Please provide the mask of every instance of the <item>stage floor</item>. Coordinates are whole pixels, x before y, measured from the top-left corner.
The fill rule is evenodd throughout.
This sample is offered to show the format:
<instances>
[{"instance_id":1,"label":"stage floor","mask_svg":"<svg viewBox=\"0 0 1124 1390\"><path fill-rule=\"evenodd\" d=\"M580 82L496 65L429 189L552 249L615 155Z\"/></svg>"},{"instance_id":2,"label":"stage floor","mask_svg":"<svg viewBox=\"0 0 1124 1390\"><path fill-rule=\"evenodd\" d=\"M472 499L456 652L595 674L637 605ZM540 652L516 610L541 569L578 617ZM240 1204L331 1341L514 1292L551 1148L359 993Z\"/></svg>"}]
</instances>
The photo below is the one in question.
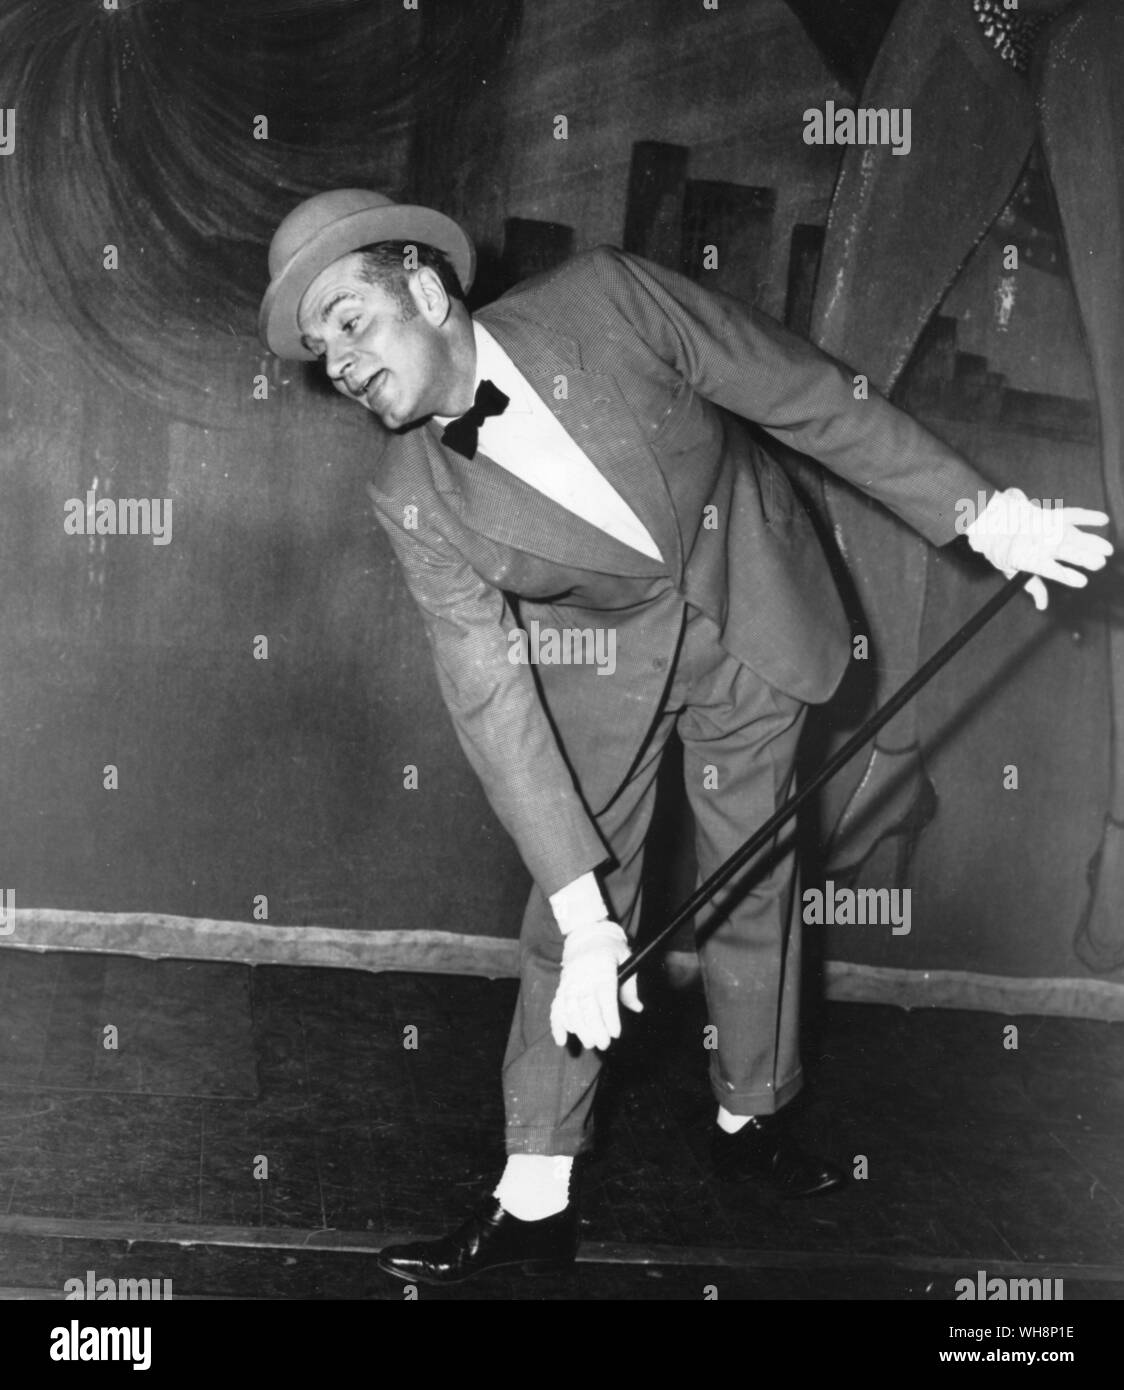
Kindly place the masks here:
<instances>
[{"instance_id":1,"label":"stage floor","mask_svg":"<svg viewBox=\"0 0 1124 1390\"><path fill-rule=\"evenodd\" d=\"M0 1296L61 1298L65 1279L85 1276L172 1278L175 1298L403 1299L403 1285L379 1273L370 1254L388 1239L444 1233L494 1182L502 1163L499 1067L515 986L510 980L135 960L122 957L0 951ZM647 981L648 1008L616 1045L602 1092L600 1142L582 1175L584 1246L573 1274L536 1278L496 1273L451 1290L422 1288L420 1297L455 1299L952 1299L963 1276L1064 1278L1064 1299L1124 1299L1124 1024L829 1003L811 1011L804 1040L809 1086L798 1111L801 1136L851 1169L863 1154L869 1175L838 1194L792 1204L714 1181L707 1166L709 1103L701 994ZM1004 1029L1018 1026L1018 1050L1004 1048ZM105 1047L107 1026L117 1028L117 1049Z\"/></svg>"}]
</instances>

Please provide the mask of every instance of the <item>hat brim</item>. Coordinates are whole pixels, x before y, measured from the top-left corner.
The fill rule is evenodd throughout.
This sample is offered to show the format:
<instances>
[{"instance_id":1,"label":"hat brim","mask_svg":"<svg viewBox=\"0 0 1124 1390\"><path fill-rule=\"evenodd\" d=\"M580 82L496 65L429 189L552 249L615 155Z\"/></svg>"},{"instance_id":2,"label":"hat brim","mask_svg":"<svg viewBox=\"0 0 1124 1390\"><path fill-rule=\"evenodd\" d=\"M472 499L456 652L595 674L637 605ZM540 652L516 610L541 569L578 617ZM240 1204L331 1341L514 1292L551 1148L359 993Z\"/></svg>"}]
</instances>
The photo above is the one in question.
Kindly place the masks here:
<instances>
[{"instance_id":1,"label":"hat brim","mask_svg":"<svg viewBox=\"0 0 1124 1390\"><path fill-rule=\"evenodd\" d=\"M315 360L316 355L303 346L297 315L300 303L315 277L336 260L368 244L384 241L424 242L446 253L466 293L475 274L475 248L466 233L450 218L434 210L418 206L395 204L382 208L365 209L337 219L302 246L272 280L263 299L259 317L259 338L278 356L286 359Z\"/></svg>"}]
</instances>

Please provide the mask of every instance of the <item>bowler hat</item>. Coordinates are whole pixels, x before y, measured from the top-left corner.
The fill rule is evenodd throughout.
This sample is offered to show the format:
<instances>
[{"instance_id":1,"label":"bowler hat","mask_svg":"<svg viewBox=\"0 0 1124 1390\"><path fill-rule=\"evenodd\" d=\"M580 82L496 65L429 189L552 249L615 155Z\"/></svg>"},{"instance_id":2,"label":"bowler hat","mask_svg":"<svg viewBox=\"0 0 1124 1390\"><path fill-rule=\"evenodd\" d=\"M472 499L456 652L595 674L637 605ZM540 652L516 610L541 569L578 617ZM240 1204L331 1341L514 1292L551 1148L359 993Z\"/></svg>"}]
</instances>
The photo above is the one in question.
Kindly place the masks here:
<instances>
[{"instance_id":1,"label":"bowler hat","mask_svg":"<svg viewBox=\"0 0 1124 1390\"><path fill-rule=\"evenodd\" d=\"M337 259L368 244L387 241L428 243L447 254L465 291L470 287L475 269L475 249L468 235L450 217L421 206L398 204L381 193L356 189L335 189L318 194L303 201L284 218L272 238L269 253L270 283L263 299L259 317L259 334L263 342L281 358L312 360L316 356L303 345L297 315L301 299L316 276Z\"/></svg>"}]
</instances>

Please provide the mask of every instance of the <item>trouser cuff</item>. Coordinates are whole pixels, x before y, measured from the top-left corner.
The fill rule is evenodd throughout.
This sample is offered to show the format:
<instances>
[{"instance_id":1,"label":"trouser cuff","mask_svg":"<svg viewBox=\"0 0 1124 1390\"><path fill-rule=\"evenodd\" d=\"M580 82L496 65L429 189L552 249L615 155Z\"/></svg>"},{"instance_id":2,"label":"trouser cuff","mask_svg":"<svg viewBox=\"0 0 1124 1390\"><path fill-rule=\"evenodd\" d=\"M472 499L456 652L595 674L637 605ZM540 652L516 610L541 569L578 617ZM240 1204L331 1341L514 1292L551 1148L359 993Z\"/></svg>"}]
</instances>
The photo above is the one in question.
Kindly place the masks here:
<instances>
[{"instance_id":1,"label":"trouser cuff","mask_svg":"<svg viewBox=\"0 0 1124 1390\"><path fill-rule=\"evenodd\" d=\"M776 1113L793 1099L803 1087L803 1074L802 1069L777 1087L762 1091L731 1091L712 1081L712 1091L718 1105L734 1115L760 1115Z\"/></svg>"},{"instance_id":2,"label":"trouser cuff","mask_svg":"<svg viewBox=\"0 0 1124 1390\"><path fill-rule=\"evenodd\" d=\"M590 1150L592 1140L585 1134L561 1131L551 1128L536 1128L522 1127L505 1129L505 1146L507 1155L518 1154L553 1156L577 1156Z\"/></svg>"}]
</instances>

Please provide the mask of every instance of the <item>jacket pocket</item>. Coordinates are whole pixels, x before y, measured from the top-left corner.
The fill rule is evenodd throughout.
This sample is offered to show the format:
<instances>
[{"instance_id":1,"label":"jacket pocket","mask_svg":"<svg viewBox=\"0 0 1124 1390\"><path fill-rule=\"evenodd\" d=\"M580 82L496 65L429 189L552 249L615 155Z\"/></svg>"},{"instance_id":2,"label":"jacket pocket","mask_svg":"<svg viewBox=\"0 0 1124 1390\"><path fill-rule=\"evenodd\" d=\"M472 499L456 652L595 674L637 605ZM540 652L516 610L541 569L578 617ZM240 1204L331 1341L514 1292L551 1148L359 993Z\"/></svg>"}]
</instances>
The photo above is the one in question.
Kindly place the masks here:
<instances>
[{"instance_id":1,"label":"jacket pocket","mask_svg":"<svg viewBox=\"0 0 1124 1390\"><path fill-rule=\"evenodd\" d=\"M791 523L796 509L796 501L792 486L782 467L759 445L757 449L757 469L765 520L769 525L782 528Z\"/></svg>"}]
</instances>

